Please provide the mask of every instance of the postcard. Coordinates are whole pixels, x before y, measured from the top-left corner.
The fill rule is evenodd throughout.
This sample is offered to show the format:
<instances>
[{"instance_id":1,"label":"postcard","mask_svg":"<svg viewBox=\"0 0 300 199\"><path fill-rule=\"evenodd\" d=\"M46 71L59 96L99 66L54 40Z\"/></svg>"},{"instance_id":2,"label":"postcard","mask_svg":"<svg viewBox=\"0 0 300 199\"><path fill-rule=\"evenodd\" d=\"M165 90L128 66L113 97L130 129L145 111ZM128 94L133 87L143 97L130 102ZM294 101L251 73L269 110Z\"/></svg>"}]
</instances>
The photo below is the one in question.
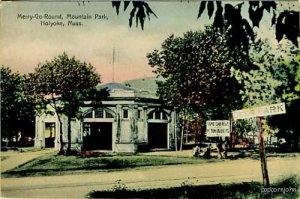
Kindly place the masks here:
<instances>
[{"instance_id":1,"label":"postcard","mask_svg":"<svg viewBox=\"0 0 300 199\"><path fill-rule=\"evenodd\" d=\"M6 198L222 198L299 197L300 180L299 153L300 82L299 31L299 1L88 1L40 1L1 1L0 6L0 37L1 91L1 197Z\"/></svg>"}]
</instances>

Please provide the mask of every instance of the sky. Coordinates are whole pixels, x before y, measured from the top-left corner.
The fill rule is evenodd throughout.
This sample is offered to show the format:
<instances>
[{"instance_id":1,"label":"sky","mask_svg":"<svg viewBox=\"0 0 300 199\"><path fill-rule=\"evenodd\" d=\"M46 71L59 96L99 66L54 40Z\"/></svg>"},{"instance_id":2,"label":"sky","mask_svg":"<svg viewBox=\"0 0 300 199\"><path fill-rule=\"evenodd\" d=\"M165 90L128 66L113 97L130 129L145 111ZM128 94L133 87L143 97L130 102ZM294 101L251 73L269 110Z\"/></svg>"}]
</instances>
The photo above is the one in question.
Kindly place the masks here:
<instances>
[{"instance_id":1,"label":"sky","mask_svg":"<svg viewBox=\"0 0 300 199\"><path fill-rule=\"evenodd\" d=\"M135 19L131 28L127 25L132 5L128 7L127 11L123 12L123 3L121 6L119 15L117 15L110 2L92 2L83 4L75 2L2 2L0 9L0 64L11 68L13 72L18 72L22 74L33 72L35 67L39 65L51 60L64 52L70 56L74 56L81 61L89 62L96 68L96 72L101 75L103 84L110 82L114 79L117 82L122 82L128 80L154 76L153 69L148 65L148 61L146 55L156 49L160 49L161 44L169 35L174 34L180 37L185 31L204 29L204 25L213 23L207 18L205 12L202 18L197 20L197 15L199 7L199 1L183 2L161 2L149 2L149 5L159 18L156 18L151 14L151 20L146 19L144 30L139 27L135 27ZM42 21L50 21L44 18L44 14L55 15L62 14L63 18L64 27L58 26L53 27L45 26L41 26L41 19L35 19L31 20L18 18L18 14L25 15L38 15L43 17ZM93 19L89 20L79 20L84 24L81 26L67 26L68 21L65 16L68 14L78 15L81 14L90 14ZM275 37L270 26L265 24L265 28L260 28L260 34L266 37ZM108 20L94 19L94 14L106 15ZM113 65L113 48L115 48L115 60ZM263 23L270 23L270 20L266 19ZM49 20L54 23L57 20Z\"/></svg>"}]
</instances>

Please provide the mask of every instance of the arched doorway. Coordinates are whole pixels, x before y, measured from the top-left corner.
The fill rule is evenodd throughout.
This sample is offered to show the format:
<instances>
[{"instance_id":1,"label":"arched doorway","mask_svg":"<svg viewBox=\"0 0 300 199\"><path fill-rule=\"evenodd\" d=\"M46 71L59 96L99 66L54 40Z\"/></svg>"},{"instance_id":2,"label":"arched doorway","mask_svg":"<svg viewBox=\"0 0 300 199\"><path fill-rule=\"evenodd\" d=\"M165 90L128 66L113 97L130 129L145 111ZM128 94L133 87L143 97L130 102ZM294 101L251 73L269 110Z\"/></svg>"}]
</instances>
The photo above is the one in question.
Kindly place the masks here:
<instances>
[{"instance_id":1,"label":"arched doorway","mask_svg":"<svg viewBox=\"0 0 300 199\"><path fill-rule=\"evenodd\" d=\"M113 127L114 113L107 109L98 108L100 109L91 109L87 111L84 115L83 130L83 149L86 150L112 150L113 140Z\"/></svg>"},{"instance_id":2,"label":"arched doorway","mask_svg":"<svg viewBox=\"0 0 300 199\"><path fill-rule=\"evenodd\" d=\"M159 148L164 149L168 148L168 119L167 115L164 111L160 110L156 110L151 112L148 114L148 148L150 149Z\"/></svg>"}]
</instances>

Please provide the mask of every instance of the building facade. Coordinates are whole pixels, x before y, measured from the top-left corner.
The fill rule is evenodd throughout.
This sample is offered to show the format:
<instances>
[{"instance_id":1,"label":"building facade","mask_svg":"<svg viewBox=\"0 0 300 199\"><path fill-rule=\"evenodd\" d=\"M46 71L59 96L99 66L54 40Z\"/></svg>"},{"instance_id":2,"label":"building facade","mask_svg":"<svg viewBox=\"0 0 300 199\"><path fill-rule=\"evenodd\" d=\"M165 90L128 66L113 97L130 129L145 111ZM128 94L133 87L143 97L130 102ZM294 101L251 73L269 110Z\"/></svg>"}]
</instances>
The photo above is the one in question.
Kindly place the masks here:
<instances>
[{"instance_id":1,"label":"building facade","mask_svg":"<svg viewBox=\"0 0 300 199\"><path fill-rule=\"evenodd\" d=\"M119 152L133 152L150 149L160 149L169 150L174 147L176 119L176 114L173 107L166 106L153 94L146 91L142 91L117 83L111 83L104 85L108 89L110 96L97 105L88 102L80 109L83 114L82 119L72 119L71 126L72 133L71 137L73 150L93 150ZM60 125L56 115L44 114L36 117L36 126L35 147L44 148L52 147L58 149L62 142L65 148L67 144L67 118L62 116L62 122L63 142L59 141L59 133Z\"/></svg>"}]
</instances>

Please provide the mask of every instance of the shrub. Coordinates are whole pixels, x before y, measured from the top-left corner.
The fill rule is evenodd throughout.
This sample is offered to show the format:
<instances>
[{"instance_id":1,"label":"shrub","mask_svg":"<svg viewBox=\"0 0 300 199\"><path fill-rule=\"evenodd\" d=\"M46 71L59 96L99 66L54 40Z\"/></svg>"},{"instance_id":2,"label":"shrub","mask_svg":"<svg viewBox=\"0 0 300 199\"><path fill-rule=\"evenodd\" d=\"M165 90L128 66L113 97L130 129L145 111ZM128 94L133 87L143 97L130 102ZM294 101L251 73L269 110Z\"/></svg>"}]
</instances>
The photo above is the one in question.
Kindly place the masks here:
<instances>
[{"instance_id":1,"label":"shrub","mask_svg":"<svg viewBox=\"0 0 300 199\"><path fill-rule=\"evenodd\" d=\"M94 191L90 192L87 196L89 198L205 198L211 198L209 199L218 198L268 198L281 197L294 199L298 198L297 192L289 193L281 193L283 192L261 194L262 187L261 183L255 182L249 182L228 184L206 185L195 185L187 180L182 183L180 187L176 187L163 189L161 188L157 189L139 190L129 190L125 184L118 180L116 185L113 187L112 191ZM286 187L290 187L299 188L299 180L296 176L292 176L281 180L273 184L272 187L277 188Z\"/></svg>"}]
</instances>

